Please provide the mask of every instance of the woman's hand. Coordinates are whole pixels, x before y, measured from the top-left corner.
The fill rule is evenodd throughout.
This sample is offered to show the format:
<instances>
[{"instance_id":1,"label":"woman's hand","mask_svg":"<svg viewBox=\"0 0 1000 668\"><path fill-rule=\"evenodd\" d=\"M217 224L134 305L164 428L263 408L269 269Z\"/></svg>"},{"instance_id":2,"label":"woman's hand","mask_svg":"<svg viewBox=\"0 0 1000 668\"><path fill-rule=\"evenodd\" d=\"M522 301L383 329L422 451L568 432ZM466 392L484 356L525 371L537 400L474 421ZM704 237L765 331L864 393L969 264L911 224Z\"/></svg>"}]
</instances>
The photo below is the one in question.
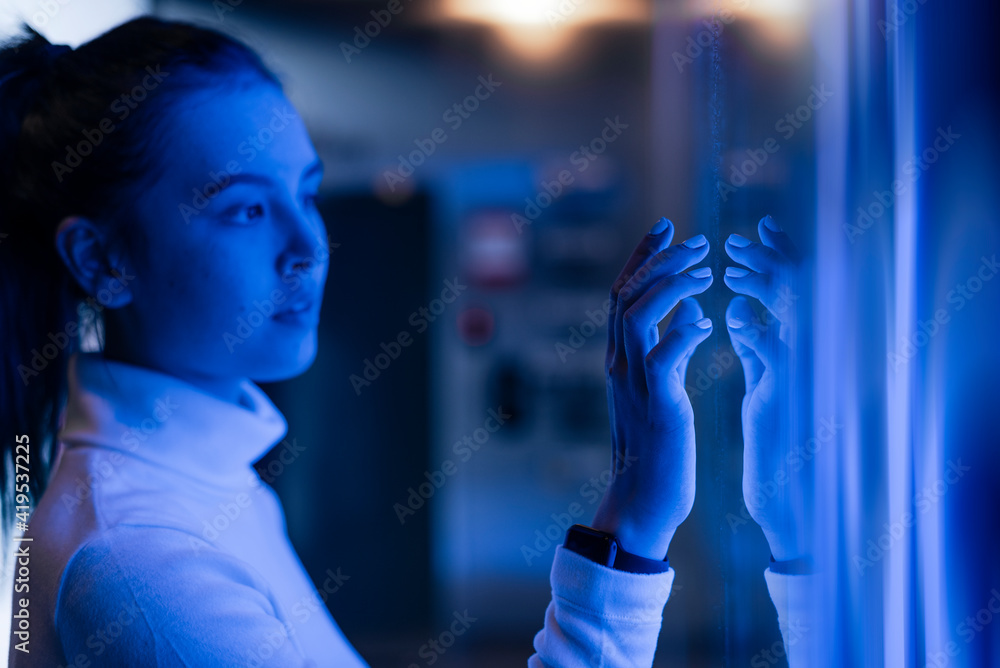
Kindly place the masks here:
<instances>
[{"instance_id":1,"label":"woman's hand","mask_svg":"<svg viewBox=\"0 0 1000 668\"><path fill-rule=\"evenodd\" d=\"M758 232L762 243L755 243L738 235L730 235L725 249L732 259L746 267L728 267L724 281L733 291L759 300L766 310L762 319L758 318L746 297L736 297L728 305L726 317L729 334L744 371L746 390L742 405L744 449L743 496L750 516L761 526L775 559L781 561L809 556L805 544L805 511L807 504L803 495L808 489L807 459L794 457L796 436L801 426L801 414L795 401L802 394L795 389L791 343L795 341L797 286L800 264L795 246L769 215L759 221Z\"/></svg>"},{"instance_id":2,"label":"woman's hand","mask_svg":"<svg viewBox=\"0 0 1000 668\"><path fill-rule=\"evenodd\" d=\"M692 408L684 386L687 365L696 346L709 336L712 325L692 296L704 292L712 283L711 270L706 267L684 273L707 256L710 246L702 234L678 245L670 246L674 233L673 224L662 218L638 245L612 287L606 365L608 397L612 438L612 479L597 510L593 527L614 534L625 551L662 561L677 527L689 515L695 496L695 438ZM680 302L680 306L661 340L657 325Z\"/></svg>"}]
</instances>

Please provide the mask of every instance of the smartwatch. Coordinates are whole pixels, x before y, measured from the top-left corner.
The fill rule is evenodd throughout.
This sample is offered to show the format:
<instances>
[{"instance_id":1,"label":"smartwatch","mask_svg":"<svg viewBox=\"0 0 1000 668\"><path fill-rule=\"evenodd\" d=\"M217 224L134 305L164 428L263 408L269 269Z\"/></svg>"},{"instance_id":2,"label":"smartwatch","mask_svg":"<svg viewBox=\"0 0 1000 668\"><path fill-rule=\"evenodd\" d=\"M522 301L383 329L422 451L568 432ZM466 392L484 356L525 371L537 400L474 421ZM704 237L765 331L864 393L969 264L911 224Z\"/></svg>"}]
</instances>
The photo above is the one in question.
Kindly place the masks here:
<instances>
[{"instance_id":1,"label":"smartwatch","mask_svg":"<svg viewBox=\"0 0 1000 668\"><path fill-rule=\"evenodd\" d=\"M564 547L601 565L621 571L642 574L666 573L669 569L669 560L665 557L662 561L631 554L624 550L613 534L601 531L576 523L568 529Z\"/></svg>"},{"instance_id":2,"label":"smartwatch","mask_svg":"<svg viewBox=\"0 0 1000 668\"><path fill-rule=\"evenodd\" d=\"M794 575L806 575L815 573L815 567L813 561L810 557L801 557L785 561L776 561L771 554L770 561L770 570L776 573Z\"/></svg>"}]
</instances>

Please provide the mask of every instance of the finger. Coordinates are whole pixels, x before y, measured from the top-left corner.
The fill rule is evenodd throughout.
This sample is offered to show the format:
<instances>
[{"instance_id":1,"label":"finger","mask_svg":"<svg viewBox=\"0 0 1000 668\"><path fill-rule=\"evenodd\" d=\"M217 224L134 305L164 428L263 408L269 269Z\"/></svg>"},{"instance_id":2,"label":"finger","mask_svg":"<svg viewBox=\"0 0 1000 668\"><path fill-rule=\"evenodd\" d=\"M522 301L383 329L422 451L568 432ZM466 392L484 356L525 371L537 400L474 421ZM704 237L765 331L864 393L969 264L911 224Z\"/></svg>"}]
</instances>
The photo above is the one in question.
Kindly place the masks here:
<instances>
[{"instance_id":1,"label":"finger","mask_svg":"<svg viewBox=\"0 0 1000 668\"><path fill-rule=\"evenodd\" d=\"M641 387L644 383L644 359L659 340L657 325L677 304L681 299L703 292L712 284L711 270L706 266L687 273L674 274L663 277L647 290L624 314L623 323L625 351L630 380Z\"/></svg>"},{"instance_id":2,"label":"finger","mask_svg":"<svg viewBox=\"0 0 1000 668\"><path fill-rule=\"evenodd\" d=\"M783 324L790 325L794 314L793 303L799 298L791 289L788 283L772 275L751 271L742 267L727 267L724 277L725 284L735 292L759 300L764 307L768 310L771 316Z\"/></svg>"},{"instance_id":3,"label":"finger","mask_svg":"<svg viewBox=\"0 0 1000 668\"><path fill-rule=\"evenodd\" d=\"M666 276L678 274L702 260L707 255L710 247L704 235L699 235L680 244L663 249L654 255L635 272L619 290L617 303L615 307L616 315L621 316L616 319L615 340L616 344L612 356L608 359L612 365L628 365L626 337L624 331L624 318L629 309L658 281ZM655 344L655 338L650 345Z\"/></svg>"},{"instance_id":4,"label":"finger","mask_svg":"<svg viewBox=\"0 0 1000 668\"><path fill-rule=\"evenodd\" d=\"M704 317L703 311L700 305L694 297L682 299L663 336L668 336L670 332L684 325L690 324L699 320ZM680 378L685 378L688 365L693 353L693 348L690 353L680 361L677 368Z\"/></svg>"},{"instance_id":5,"label":"finger","mask_svg":"<svg viewBox=\"0 0 1000 668\"><path fill-rule=\"evenodd\" d=\"M698 345L708 338L712 330L712 321L707 318L702 318L694 322L682 325L670 331L649 353L644 360L645 374L650 394L664 395L668 392L671 381L676 381L675 389L683 393L685 374L681 373L680 366L684 359L690 359Z\"/></svg>"},{"instance_id":6,"label":"finger","mask_svg":"<svg viewBox=\"0 0 1000 668\"><path fill-rule=\"evenodd\" d=\"M741 362L745 378L746 394L750 394L756 386L765 369L764 364L749 345L744 342L740 332L755 320L755 314L745 297L739 296L731 300L726 310L726 323L732 345ZM749 336L750 332L746 331L743 336Z\"/></svg>"},{"instance_id":7,"label":"finger","mask_svg":"<svg viewBox=\"0 0 1000 668\"><path fill-rule=\"evenodd\" d=\"M766 368L773 367L780 367L784 362L787 350L786 345L779 339L779 326L772 324L765 324L755 315L745 299L735 298L730 306L734 310L732 314L727 313L727 323L734 346L738 343L752 351L762 364L764 369L752 368L755 385ZM732 318L732 323L728 322Z\"/></svg>"},{"instance_id":8,"label":"finger","mask_svg":"<svg viewBox=\"0 0 1000 668\"><path fill-rule=\"evenodd\" d=\"M610 305L613 310L618 302L619 293L621 289L641 266L651 257L664 248L669 247L674 235L674 226L669 219L662 217L653 225L650 231L639 243L636 247L612 285L610 293ZM613 358L616 348L620 346L620 330L617 326L620 321L620 314L614 310L608 320L608 347L606 360L609 365Z\"/></svg>"},{"instance_id":9,"label":"finger","mask_svg":"<svg viewBox=\"0 0 1000 668\"><path fill-rule=\"evenodd\" d=\"M771 248L776 251L789 261L792 265L798 265L801 260L801 256L797 248L788 236L774 220L770 215L766 215L758 222L758 233L763 244Z\"/></svg>"},{"instance_id":10,"label":"finger","mask_svg":"<svg viewBox=\"0 0 1000 668\"><path fill-rule=\"evenodd\" d=\"M735 261L748 267L756 272L777 275L788 271L792 269L791 261L785 257L778 251L766 245L754 242L738 234L731 234L727 240L725 246L727 254Z\"/></svg>"}]
</instances>

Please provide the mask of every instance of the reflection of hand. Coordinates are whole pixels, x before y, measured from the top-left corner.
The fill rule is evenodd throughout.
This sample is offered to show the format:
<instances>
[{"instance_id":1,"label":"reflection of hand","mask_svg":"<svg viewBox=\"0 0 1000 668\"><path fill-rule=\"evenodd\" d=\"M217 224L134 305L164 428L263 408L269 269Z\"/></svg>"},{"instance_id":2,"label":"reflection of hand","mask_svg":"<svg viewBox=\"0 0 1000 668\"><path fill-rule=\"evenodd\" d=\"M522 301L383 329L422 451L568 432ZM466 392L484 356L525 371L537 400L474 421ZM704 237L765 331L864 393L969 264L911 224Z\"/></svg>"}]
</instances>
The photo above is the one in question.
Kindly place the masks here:
<instances>
[{"instance_id":1,"label":"reflection of hand","mask_svg":"<svg viewBox=\"0 0 1000 668\"><path fill-rule=\"evenodd\" d=\"M614 534L627 552L659 560L664 558L675 530L691 511L695 490L695 442L693 412L683 384L688 363L696 346L708 337L712 325L692 296L705 291L713 282L709 267L684 272L706 257L710 246L702 234L676 246L670 246L674 233L673 224L663 218L638 245L611 289L612 316L609 321L606 375L612 438L613 476L595 516L594 528ZM661 340L657 325L680 301L680 306Z\"/></svg>"},{"instance_id":2,"label":"reflection of hand","mask_svg":"<svg viewBox=\"0 0 1000 668\"><path fill-rule=\"evenodd\" d=\"M769 215L757 225L761 243L754 243L738 235L730 235L725 248L732 259L749 268L727 267L725 282L733 291L758 299L766 309L763 320L758 319L748 300L741 296L734 298L727 307L727 324L732 344L741 361L747 389L742 405L744 448L743 493L749 515L761 526L775 559L783 561L806 556L802 503L795 500L793 492L801 487L805 462L801 458L793 462L786 457L792 437L789 427L797 422L797 407L790 404L793 397L790 342L795 341L795 287L799 263L796 248Z\"/></svg>"}]
</instances>

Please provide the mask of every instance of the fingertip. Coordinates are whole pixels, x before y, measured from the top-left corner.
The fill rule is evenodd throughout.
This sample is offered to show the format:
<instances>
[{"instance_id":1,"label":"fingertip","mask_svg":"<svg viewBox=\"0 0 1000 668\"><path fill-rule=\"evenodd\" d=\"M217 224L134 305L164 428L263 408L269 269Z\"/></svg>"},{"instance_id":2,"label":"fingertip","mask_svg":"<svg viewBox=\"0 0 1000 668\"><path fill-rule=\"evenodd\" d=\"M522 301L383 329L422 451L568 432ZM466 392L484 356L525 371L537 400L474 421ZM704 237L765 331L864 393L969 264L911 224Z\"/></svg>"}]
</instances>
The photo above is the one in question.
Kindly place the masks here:
<instances>
[{"instance_id":1,"label":"fingertip","mask_svg":"<svg viewBox=\"0 0 1000 668\"><path fill-rule=\"evenodd\" d=\"M689 323L693 322L703 317L703 312L701 306L695 298L691 297L687 297L681 301L675 314L674 319L678 324Z\"/></svg>"},{"instance_id":2,"label":"fingertip","mask_svg":"<svg viewBox=\"0 0 1000 668\"><path fill-rule=\"evenodd\" d=\"M689 249L698 249L708 246L708 241L704 234L699 234L681 243L681 245Z\"/></svg>"},{"instance_id":3,"label":"fingertip","mask_svg":"<svg viewBox=\"0 0 1000 668\"><path fill-rule=\"evenodd\" d=\"M772 232L778 233L782 231L781 227L780 227L769 213L761 219L760 224Z\"/></svg>"},{"instance_id":4,"label":"fingertip","mask_svg":"<svg viewBox=\"0 0 1000 668\"><path fill-rule=\"evenodd\" d=\"M726 268L725 276L729 278L744 278L752 272L742 267L731 266Z\"/></svg>"},{"instance_id":5,"label":"fingertip","mask_svg":"<svg viewBox=\"0 0 1000 668\"><path fill-rule=\"evenodd\" d=\"M712 323L711 319L707 318L701 318L693 323L696 327L702 330L708 330L712 328Z\"/></svg>"},{"instance_id":6,"label":"fingertip","mask_svg":"<svg viewBox=\"0 0 1000 668\"><path fill-rule=\"evenodd\" d=\"M746 297L740 295L733 298L727 307L726 312L727 324L730 319L735 319L744 323L744 326L752 320L753 316L753 311ZM739 327L730 327L734 329L739 329Z\"/></svg>"},{"instance_id":7,"label":"fingertip","mask_svg":"<svg viewBox=\"0 0 1000 668\"><path fill-rule=\"evenodd\" d=\"M730 302L729 307L739 309L749 309L749 303L748 299L744 296L740 295L733 298Z\"/></svg>"},{"instance_id":8,"label":"fingertip","mask_svg":"<svg viewBox=\"0 0 1000 668\"><path fill-rule=\"evenodd\" d=\"M668 227L672 227L672 221L665 217L661 217L652 227L649 232L649 236L655 236L663 233Z\"/></svg>"},{"instance_id":9,"label":"fingertip","mask_svg":"<svg viewBox=\"0 0 1000 668\"><path fill-rule=\"evenodd\" d=\"M733 233L727 239L727 245L737 248L745 248L749 246L752 242L748 239L739 234Z\"/></svg>"},{"instance_id":10,"label":"fingertip","mask_svg":"<svg viewBox=\"0 0 1000 668\"><path fill-rule=\"evenodd\" d=\"M695 279L703 279L708 278L712 276L712 271L710 267L698 267L700 268L693 269L687 272L688 276Z\"/></svg>"}]
</instances>

